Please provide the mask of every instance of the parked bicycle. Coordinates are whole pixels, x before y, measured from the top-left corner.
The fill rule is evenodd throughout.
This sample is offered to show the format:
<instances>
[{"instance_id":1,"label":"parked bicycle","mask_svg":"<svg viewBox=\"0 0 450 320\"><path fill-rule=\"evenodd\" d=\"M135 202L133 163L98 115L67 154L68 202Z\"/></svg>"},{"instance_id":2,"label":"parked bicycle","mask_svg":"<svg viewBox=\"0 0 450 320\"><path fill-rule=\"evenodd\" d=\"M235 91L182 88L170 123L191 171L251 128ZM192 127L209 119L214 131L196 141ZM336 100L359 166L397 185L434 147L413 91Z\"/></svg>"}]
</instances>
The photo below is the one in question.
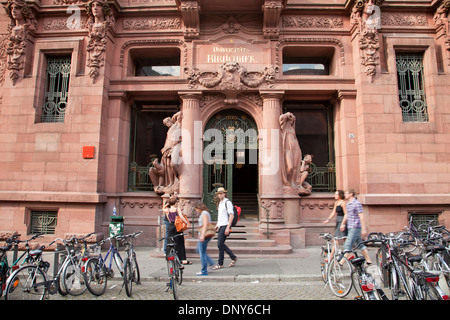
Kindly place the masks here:
<instances>
[{"instance_id":1,"label":"parked bicycle","mask_svg":"<svg viewBox=\"0 0 450 320\"><path fill-rule=\"evenodd\" d=\"M114 278L114 271L112 268L112 262L113 260L122 277L123 277L123 260L114 244L116 237L110 237L99 242L89 247L96 253L97 257L92 257L86 262L84 274L88 290L94 295L99 296L105 292L108 278ZM101 246L107 242L111 243L104 259L101 253ZM107 264L108 256L110 258L108 266Z\"/></svg>"},{"instance_id":2,"label":"parked bicycle","mask_svg":"<svg viewBox=\"0 0 450 320\"><path fill-rule=\"evenodd\" d=\"M166 290L171 290L173 294L174 300L178 300L178 294L177 285L182 285L183 275L183 268L175 249L175 243L174 239L179 236L184 235L181 233L174 236L167 237L167 242L166 256L168 275L169 281L167 284L168 289ZM158 241L164 241L166 238L163 238Z\"/></svg>"},{"instance_id":3,"label":"parked bicycle","mask_svg":"<svg viewBox=\"0 0 450 320\"><path fill-rule=\"evenodd\" d=\"M350 260L354 267L351 273L351 277L353 286L357 294L355 299L366 300L388 300L388 299L384 292L371 273L368 272L365 266L366 260L364 256L358 256L357 250L360 246L374 243L373 239L368 239L370 240L363 241L356 245L356 247L351 251L355 257Z\"/></svg>"},{"instance_id":4,"label":"parked bicycle","mask_svg":"<svg viewBox=\"0 0 450 320\"><path fill-rule=\"evenodd\" d=\"M62 275L63 279L64 286L68 293L74 296L78 296L82 294L87 290L87 286L84 275L84 266L87 261L89 256L89 252L87 249L87 243L86 239L96 232L92 232L81 238L76 238L74 235L71 240L68 244L70 252L73 258L69 260L65 269ZM78 244L81 243L81 246Z\"/></svg>"},{"instance_id":5,"label":"parked bicycle","mask_svg":"<svg viewBox=\"0 0 450 320\"><path fill-rule=\"evenodd\" d=\"M70 245L74 243L75 237L69 240L65 240L58 238L51 242L49 246L58 241L64 244L66 253L63 263L59 265L56 273L49 281L47 274L50 264L42 259L42 253L44 246L29 253L32 259L29 264L25 265L14 271L8 279L5 291L5 300L25 300L38 299L43 300L48 294L53 295L58 292L63 295L67 294L64 274L69 263L76 266L76 257L73 250L70 249Z\"/></svg>"},{"instance_id":6,"label":"parked bicycle","mask_svg":"<svg viewBox=\"0 0 450 320\"><path fill-rule=\"evenodd\" d=\"M396 300L404 295L411 300L435 300L442 299L441 290L437 284L439 277L435 274L414 267L414 262L419 262L423 257L419 255L407 257L401 248L408 245L407 241L397 235L385 235L379 232L376 237L372 237L369 241L376 242L381 244L380 250L382 250L381 259L377 262L383 271L382 275L383 281L391 290L392 298Z\"/></svg>"},{"instance_id":7,"label":"parked bicycle","mask_svg":"<svg viewBox=\"0 0 450 320\"><path fill-rule=\"evenodd\" d=\"M324 238L327 242L326 247L322 247L321 254L321 265L322 279L325 283L325 287L328 283L333 294L341 298L347 296L351 290L352 286L351 274L352 268L349 261L339 249L337 241L346 238L344 237L334 237L329 233L320 233L318 238ZM331 255L333 246L335 249L333 255Z\"/></svg>"},{"instance_id":8,"label":"parked bicycle","mask_svg":"<svg viewBox=\"0 0 450 320\"><path fill-rule=\"evenodd\" d=\"M141 234L143 232L139 230L139 232L117 237L118 240L123 241L126 247L125 250L127 255L124 261L123 275L124 283L125 288L127 296L131 297L132 291L132 287L133 283L140 284L140 272L136 256L134 249L133 242L134 238Z\"/></svg>"}]
</instances>

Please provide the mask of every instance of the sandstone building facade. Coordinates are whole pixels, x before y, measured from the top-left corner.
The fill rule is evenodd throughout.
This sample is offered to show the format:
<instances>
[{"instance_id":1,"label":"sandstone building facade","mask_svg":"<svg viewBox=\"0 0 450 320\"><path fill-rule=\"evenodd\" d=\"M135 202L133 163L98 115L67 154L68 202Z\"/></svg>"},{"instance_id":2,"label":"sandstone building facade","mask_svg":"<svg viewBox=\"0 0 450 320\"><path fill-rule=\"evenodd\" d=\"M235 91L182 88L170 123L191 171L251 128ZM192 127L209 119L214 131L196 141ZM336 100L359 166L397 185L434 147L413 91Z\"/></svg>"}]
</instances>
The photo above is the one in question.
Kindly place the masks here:
<instances>
[{"instance_id":1,"label":"sandstone building facade","mask_svg":"<svg viewBox=\"0 0 450 320\"><path fill-rule=\"evenodd\" d=\"M332 209L335 189L355 189L368 217L370 232L400 231L412 216L421 219L433 218L450 228L450 40L448 0L249 0L245 1L193 0L97 0L86 2L74 0L2 0L4 9L0 15L1 44L0 81L0 231L25 234L40 231L48 232L48 240L70 233L108 233L108 225L114 208L125 219L125 232L144 230L139 245L155 246L159 233L162 199L168 190L165 182L158 189L148 173L162 163L168 128L164 121L180 112L175 121L184 134L176 143L183 161L175 167L175 187L180 199L180 208L191 218L194 203L200 199L212 206L214 193L218 186L224 186L235 203L242 203L244 219L257 221L261 235L268 227L277 244L298 247L318 244L317 232L332 231L333 226L322 223ZM313 155L305 184L287 183L291 169L297 173L306 154ZM229 149L208 148L214 140L207 133L224 132L222 145L230 145ZM292 137L301 148L294 151L284 144L284 137ZM240 146L235 136L224 135L239 129L246 133ZM288 132L282 120L292 126ZM212 157L204 159L206 150Z\"/></svg>"}]
</instances>

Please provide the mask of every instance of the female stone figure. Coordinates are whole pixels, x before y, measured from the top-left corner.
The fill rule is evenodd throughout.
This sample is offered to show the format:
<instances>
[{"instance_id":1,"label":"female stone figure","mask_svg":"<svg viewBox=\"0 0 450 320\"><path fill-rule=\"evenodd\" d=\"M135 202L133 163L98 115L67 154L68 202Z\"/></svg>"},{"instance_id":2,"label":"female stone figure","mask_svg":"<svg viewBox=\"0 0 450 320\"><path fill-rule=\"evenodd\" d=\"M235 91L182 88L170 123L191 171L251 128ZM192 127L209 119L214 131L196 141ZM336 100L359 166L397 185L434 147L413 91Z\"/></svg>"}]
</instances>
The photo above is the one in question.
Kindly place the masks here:
<instances>
[{"instance_id":1,"label":"female stone figure","mask_svg":"<svg viewBox=\"0 0 450 320\"><path fill-rule=\"evenodd\" d=\"M282 149L284 156L284 160L281 166L282 180L285 191L289 191L291 189L297 189L297 181L299 181L300 168L298 164L299 164L302 158L302 153L295 132L295 123L296 117L290 112L281 115L279 119L281 131L282 145Z\"/></svg>"},{"instance_id":2,"label":"female stone figure","mask_svg":"<svg viewBox=\"0 0 450 320\"><path fill-rule=\"evenodd\" d=\"M279 119L281 132L282 144L281 152L283 153L284 160L281 164L281 171L283 187L283 192L289 194L298 194L305 195L311 193L311 186L305 182L305 180L308 174L309 165L312 161L312 155L307 155L303 161L302 158L302 153L295 132L295 123L296 117L290 112L281 115Z\"/></svg>"}]
</instances>

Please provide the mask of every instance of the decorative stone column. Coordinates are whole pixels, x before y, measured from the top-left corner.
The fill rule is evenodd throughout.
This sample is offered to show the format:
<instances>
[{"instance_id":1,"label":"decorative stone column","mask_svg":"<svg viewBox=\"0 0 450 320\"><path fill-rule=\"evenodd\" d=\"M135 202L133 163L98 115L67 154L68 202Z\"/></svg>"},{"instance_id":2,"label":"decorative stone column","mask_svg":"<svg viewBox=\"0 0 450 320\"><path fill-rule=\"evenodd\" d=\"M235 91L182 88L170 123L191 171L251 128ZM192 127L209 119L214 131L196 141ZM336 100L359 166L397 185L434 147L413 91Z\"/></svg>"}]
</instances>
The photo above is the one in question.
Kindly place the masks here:
<instances>
[{"instance_id":1,"label":"decorative stone column","mask_svg":"<svg viewBox=\"0 0 450 320\"><path fill-rule=\"evenodd\" d=\"M182 131L181 154L182 160L179 177L180 182L179 195L182 210L188 217L192 216L194 202L201 199L202 163L202 147L203 126L200 120L200 106L201 92L179 92L182 102Z\"/></svg>"},{"instance_id":2,"label":"decorative stone column","mask_svg":"<svg viewBox=\"0 0 450 320\"><path fill-rule=\"evenodd\" d=\"M263 126L259 131L259 156L260 178L260 197L261 203L264 208L260 208L260 223L267 223L267 217L270 223L283 223L284 219L283 215L282 186L280 170L281 160L281 149L279 117L281 113L281 101L285 91L259 91L263 101Z\"/></svg>"}]
</instances>

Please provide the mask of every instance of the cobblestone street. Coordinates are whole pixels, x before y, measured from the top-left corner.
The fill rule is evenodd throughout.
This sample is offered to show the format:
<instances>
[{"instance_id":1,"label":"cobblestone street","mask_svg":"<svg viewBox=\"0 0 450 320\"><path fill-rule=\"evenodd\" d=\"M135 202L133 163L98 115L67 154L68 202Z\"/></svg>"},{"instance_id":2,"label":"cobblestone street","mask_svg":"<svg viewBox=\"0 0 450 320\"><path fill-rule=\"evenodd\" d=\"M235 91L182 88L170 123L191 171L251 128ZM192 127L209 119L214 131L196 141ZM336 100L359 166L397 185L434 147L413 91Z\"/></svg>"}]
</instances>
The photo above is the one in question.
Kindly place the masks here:
<instances>
[{"instance_id":1,"label":"cobblestone street","mask_svg":"<svg viewBox=\"0 0 450 320\"><path fill-rule=\"evenodd\" d=\"M274 282L215 282L189 281L184 283L178 287L179 299L182 300L343 300L332 294L328 287L324 287L324 283L319 281ZM133 286L133 292L132 297L127 297L124 288L121 292L121 283L118 281L110 281L104 295L97 297L87 292L77 298L69 295L65 297L58 295L50 296L50 300L173 300L173 296L171 292L167 290L165 281L144 281L141 285ZM353 292L351 292L344 300L353 299Z\"/></svg>"}]
</instances>

